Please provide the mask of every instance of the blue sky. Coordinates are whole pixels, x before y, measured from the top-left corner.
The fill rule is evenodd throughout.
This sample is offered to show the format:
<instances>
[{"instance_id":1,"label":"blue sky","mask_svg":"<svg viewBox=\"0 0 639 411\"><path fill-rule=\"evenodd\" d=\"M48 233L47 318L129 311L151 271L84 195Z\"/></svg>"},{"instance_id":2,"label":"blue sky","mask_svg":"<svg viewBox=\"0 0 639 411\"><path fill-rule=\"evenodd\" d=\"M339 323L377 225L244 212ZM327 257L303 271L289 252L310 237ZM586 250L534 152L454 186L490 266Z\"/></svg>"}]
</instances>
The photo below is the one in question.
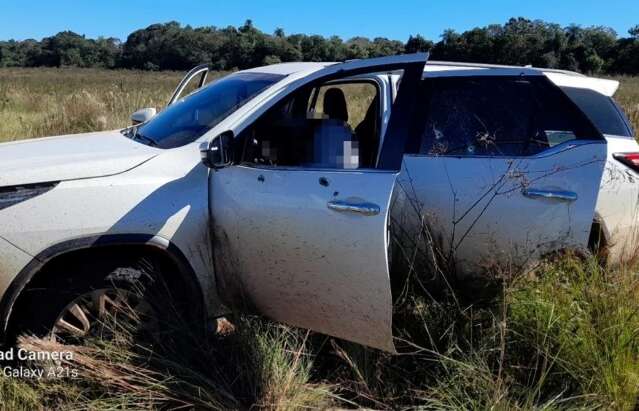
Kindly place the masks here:
<instances>
[{"instance_id":1,"label":"blue sky","mask_svg":"<svg viewBox=\"0 0 639 411\"><path fill-rule=\"evenodd\" d=\"M210 25L219 26L240 25L249 17L259 29L270 33L277 27L283 27L286 33L302 33L328 35L336 34L344 38L360 35L371 37L381 36L405 41L410 34L421 34L436 41L444 29L452 28L458 31L494 23L503 23L512 15L555 22L560 24L603 25L613 27L620 35L626 35L629 28L639 23L639 0L619 0L597 1L583 0L489 1L467 0L445 1L411 0L405 1L315 0L311 1L297 0L262 1L252 0L172 0L101 0L0 0L0 39L42 38L63 30L71 30L90 37L113 36L124 40L130 32L153 23L174 20L195 26Z\"/></svg>"}]
</instances>

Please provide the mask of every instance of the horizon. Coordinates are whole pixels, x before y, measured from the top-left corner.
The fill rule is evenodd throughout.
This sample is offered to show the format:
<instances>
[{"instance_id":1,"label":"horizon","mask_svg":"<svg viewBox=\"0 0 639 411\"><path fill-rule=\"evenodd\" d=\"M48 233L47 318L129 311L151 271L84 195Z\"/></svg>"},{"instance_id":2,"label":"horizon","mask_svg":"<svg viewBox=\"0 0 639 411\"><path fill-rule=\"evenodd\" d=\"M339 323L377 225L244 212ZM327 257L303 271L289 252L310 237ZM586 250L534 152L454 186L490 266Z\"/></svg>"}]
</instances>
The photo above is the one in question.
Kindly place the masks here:
<instances>
[{"instance_id":1,"label":"horizon","mask_svg":"<svg viewBox=\"0 0 639 411\"><path fill-rule=\"evenodd\" d=\"M615 1L615 7L603 5L592 6L576 0L568 0L559 4L545 0L523 5L501 0L494 0L480 7L467 0L460 0L456 5L446 4L423 6L414 0L408 1L392 10L396 18L388 19L388 7L382 3L355 1L342 4L335 0L327 0L321 10L308 5L300 5L291 0L284 0L275 5L251 7L256 1L245 1L240 4L216 6L196 0L183 0L179 6L165 0L139 0L135 7L148 12L136 13L124 12L118 5L125 5L124 0L115 0L107 4L78 4L70 0L59 0L53 4L44 0L33 0L31 12L25 17L23 3L9 0L1 7L4 21L0 28L0 40L40 40L62 31L71 31L89 38L113 37L125 42L131 32L156 24L176 21L183 26L201 27L212 26L219 28L242 25L247 20L251 20L256 28L270 35L279 27L287 34L316 34L326 37L336 35L345 40L355 37L383 37L404 42L412 35L420 35L432 41L438 41L445 30L452 29L459 33L492 24L503 24L511 18L523 17L532 20L540 20L566 27L574 24L582 27L601 26L612 28L619 37L627 37L630 29L639 23L639 3L628 0ZM477 9L467 13L458 13L464 6ZM334 14L334 7L339 7L342 13Z\"/></svg>"}]
</instances>

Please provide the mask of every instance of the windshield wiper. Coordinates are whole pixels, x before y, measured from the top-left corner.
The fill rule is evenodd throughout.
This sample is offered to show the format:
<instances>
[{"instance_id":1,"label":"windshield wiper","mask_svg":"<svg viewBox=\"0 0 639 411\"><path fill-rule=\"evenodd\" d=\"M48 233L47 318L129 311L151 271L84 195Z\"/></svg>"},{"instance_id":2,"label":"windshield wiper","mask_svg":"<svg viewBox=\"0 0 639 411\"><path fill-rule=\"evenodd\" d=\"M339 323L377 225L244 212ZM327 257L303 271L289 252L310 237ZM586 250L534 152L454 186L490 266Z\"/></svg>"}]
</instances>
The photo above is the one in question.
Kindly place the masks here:
<instances>
[{"instance_id":1,"label":"windshield wiper","mask_svg":"<svg viewBox=\"0 0 639 411\"><path fill-rule=\"evenodd\" d=\"M158 145L156 141L148 137L143 135L138 131L139 127L135 126L121 130L121 133L132 140L140 142L140 143L154 147L157 147Z\"/></svg>"},{"instance_id":2,"label":"windshield wiper","mask_svg":"<svg viewBox=\"0 0 639 411\"><path fill-rule=\"evenodd\" d=\"M133 140L141 142L144 144L154 147L157 147L158 145L156 141L148 137L143 135L136 131L136 132L133 136Z\"/></svg>"}]
</instances>

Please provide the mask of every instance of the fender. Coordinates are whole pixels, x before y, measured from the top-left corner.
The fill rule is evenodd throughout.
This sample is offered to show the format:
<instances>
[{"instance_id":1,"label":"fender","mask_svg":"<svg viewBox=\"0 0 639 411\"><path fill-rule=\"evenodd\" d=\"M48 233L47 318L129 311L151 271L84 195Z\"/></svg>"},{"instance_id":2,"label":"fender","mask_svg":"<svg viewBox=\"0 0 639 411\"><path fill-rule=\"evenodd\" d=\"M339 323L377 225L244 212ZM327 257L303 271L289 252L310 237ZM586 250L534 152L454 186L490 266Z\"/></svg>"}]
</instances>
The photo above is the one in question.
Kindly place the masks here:
<instances>
[{"instance_id":1,"label":"fender","mask_svg":"<svg viewBox=\"0 0 639 411\"><path fill-rule=\"evenodd\" d=\"M0 333L4 339L14 304L24 289L38 272L55 258L74 251L113 246L129 246L133 245L153 247L163 252L176 266L180 275L185 279L192 291L196 292L202 308L206 307L203 292L192 267L180 249L174 244L163 237L144 234L110 234L77 238L56 244L38 253L19 273L12 282L0 301Z\"/></svg>"}]
</instances>

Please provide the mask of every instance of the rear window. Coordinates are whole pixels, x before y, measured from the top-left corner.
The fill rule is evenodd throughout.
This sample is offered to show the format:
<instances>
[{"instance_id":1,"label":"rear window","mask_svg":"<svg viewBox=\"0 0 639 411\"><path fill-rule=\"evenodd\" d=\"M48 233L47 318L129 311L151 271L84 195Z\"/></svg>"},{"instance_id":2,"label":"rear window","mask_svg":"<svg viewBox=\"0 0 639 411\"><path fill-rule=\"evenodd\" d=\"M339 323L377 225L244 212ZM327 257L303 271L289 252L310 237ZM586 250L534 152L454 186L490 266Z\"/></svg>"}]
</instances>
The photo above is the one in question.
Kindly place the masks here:
<instances>
[{"instance_id":1,"label":"rear window","mask_svg":"<svg viewBox=\"0 0 639 411\"><path fill-rule=\"evenodd\" d=\"M429 155L476 156L529 156L571 140L602 138L600 134L560 90L550 84L548 80L540 77L508 76L492 77L469 77L432 78L423 81L422 86L419 118L416 135L421 135L419 153Z\"/></svg>"},{"instance_id":2,"label":"rear window","mask_svg":"<svg viewBox=\"0 0 639 411\"><path fill-rule=\"evenodd\" d=\"M606 134L618 136L632 137L632 131L628 122L612 98L599 93L593 90L587 89L567 87L562 87L562 89L589 118L602 134Z\"/></svg>"}]
</instances>

